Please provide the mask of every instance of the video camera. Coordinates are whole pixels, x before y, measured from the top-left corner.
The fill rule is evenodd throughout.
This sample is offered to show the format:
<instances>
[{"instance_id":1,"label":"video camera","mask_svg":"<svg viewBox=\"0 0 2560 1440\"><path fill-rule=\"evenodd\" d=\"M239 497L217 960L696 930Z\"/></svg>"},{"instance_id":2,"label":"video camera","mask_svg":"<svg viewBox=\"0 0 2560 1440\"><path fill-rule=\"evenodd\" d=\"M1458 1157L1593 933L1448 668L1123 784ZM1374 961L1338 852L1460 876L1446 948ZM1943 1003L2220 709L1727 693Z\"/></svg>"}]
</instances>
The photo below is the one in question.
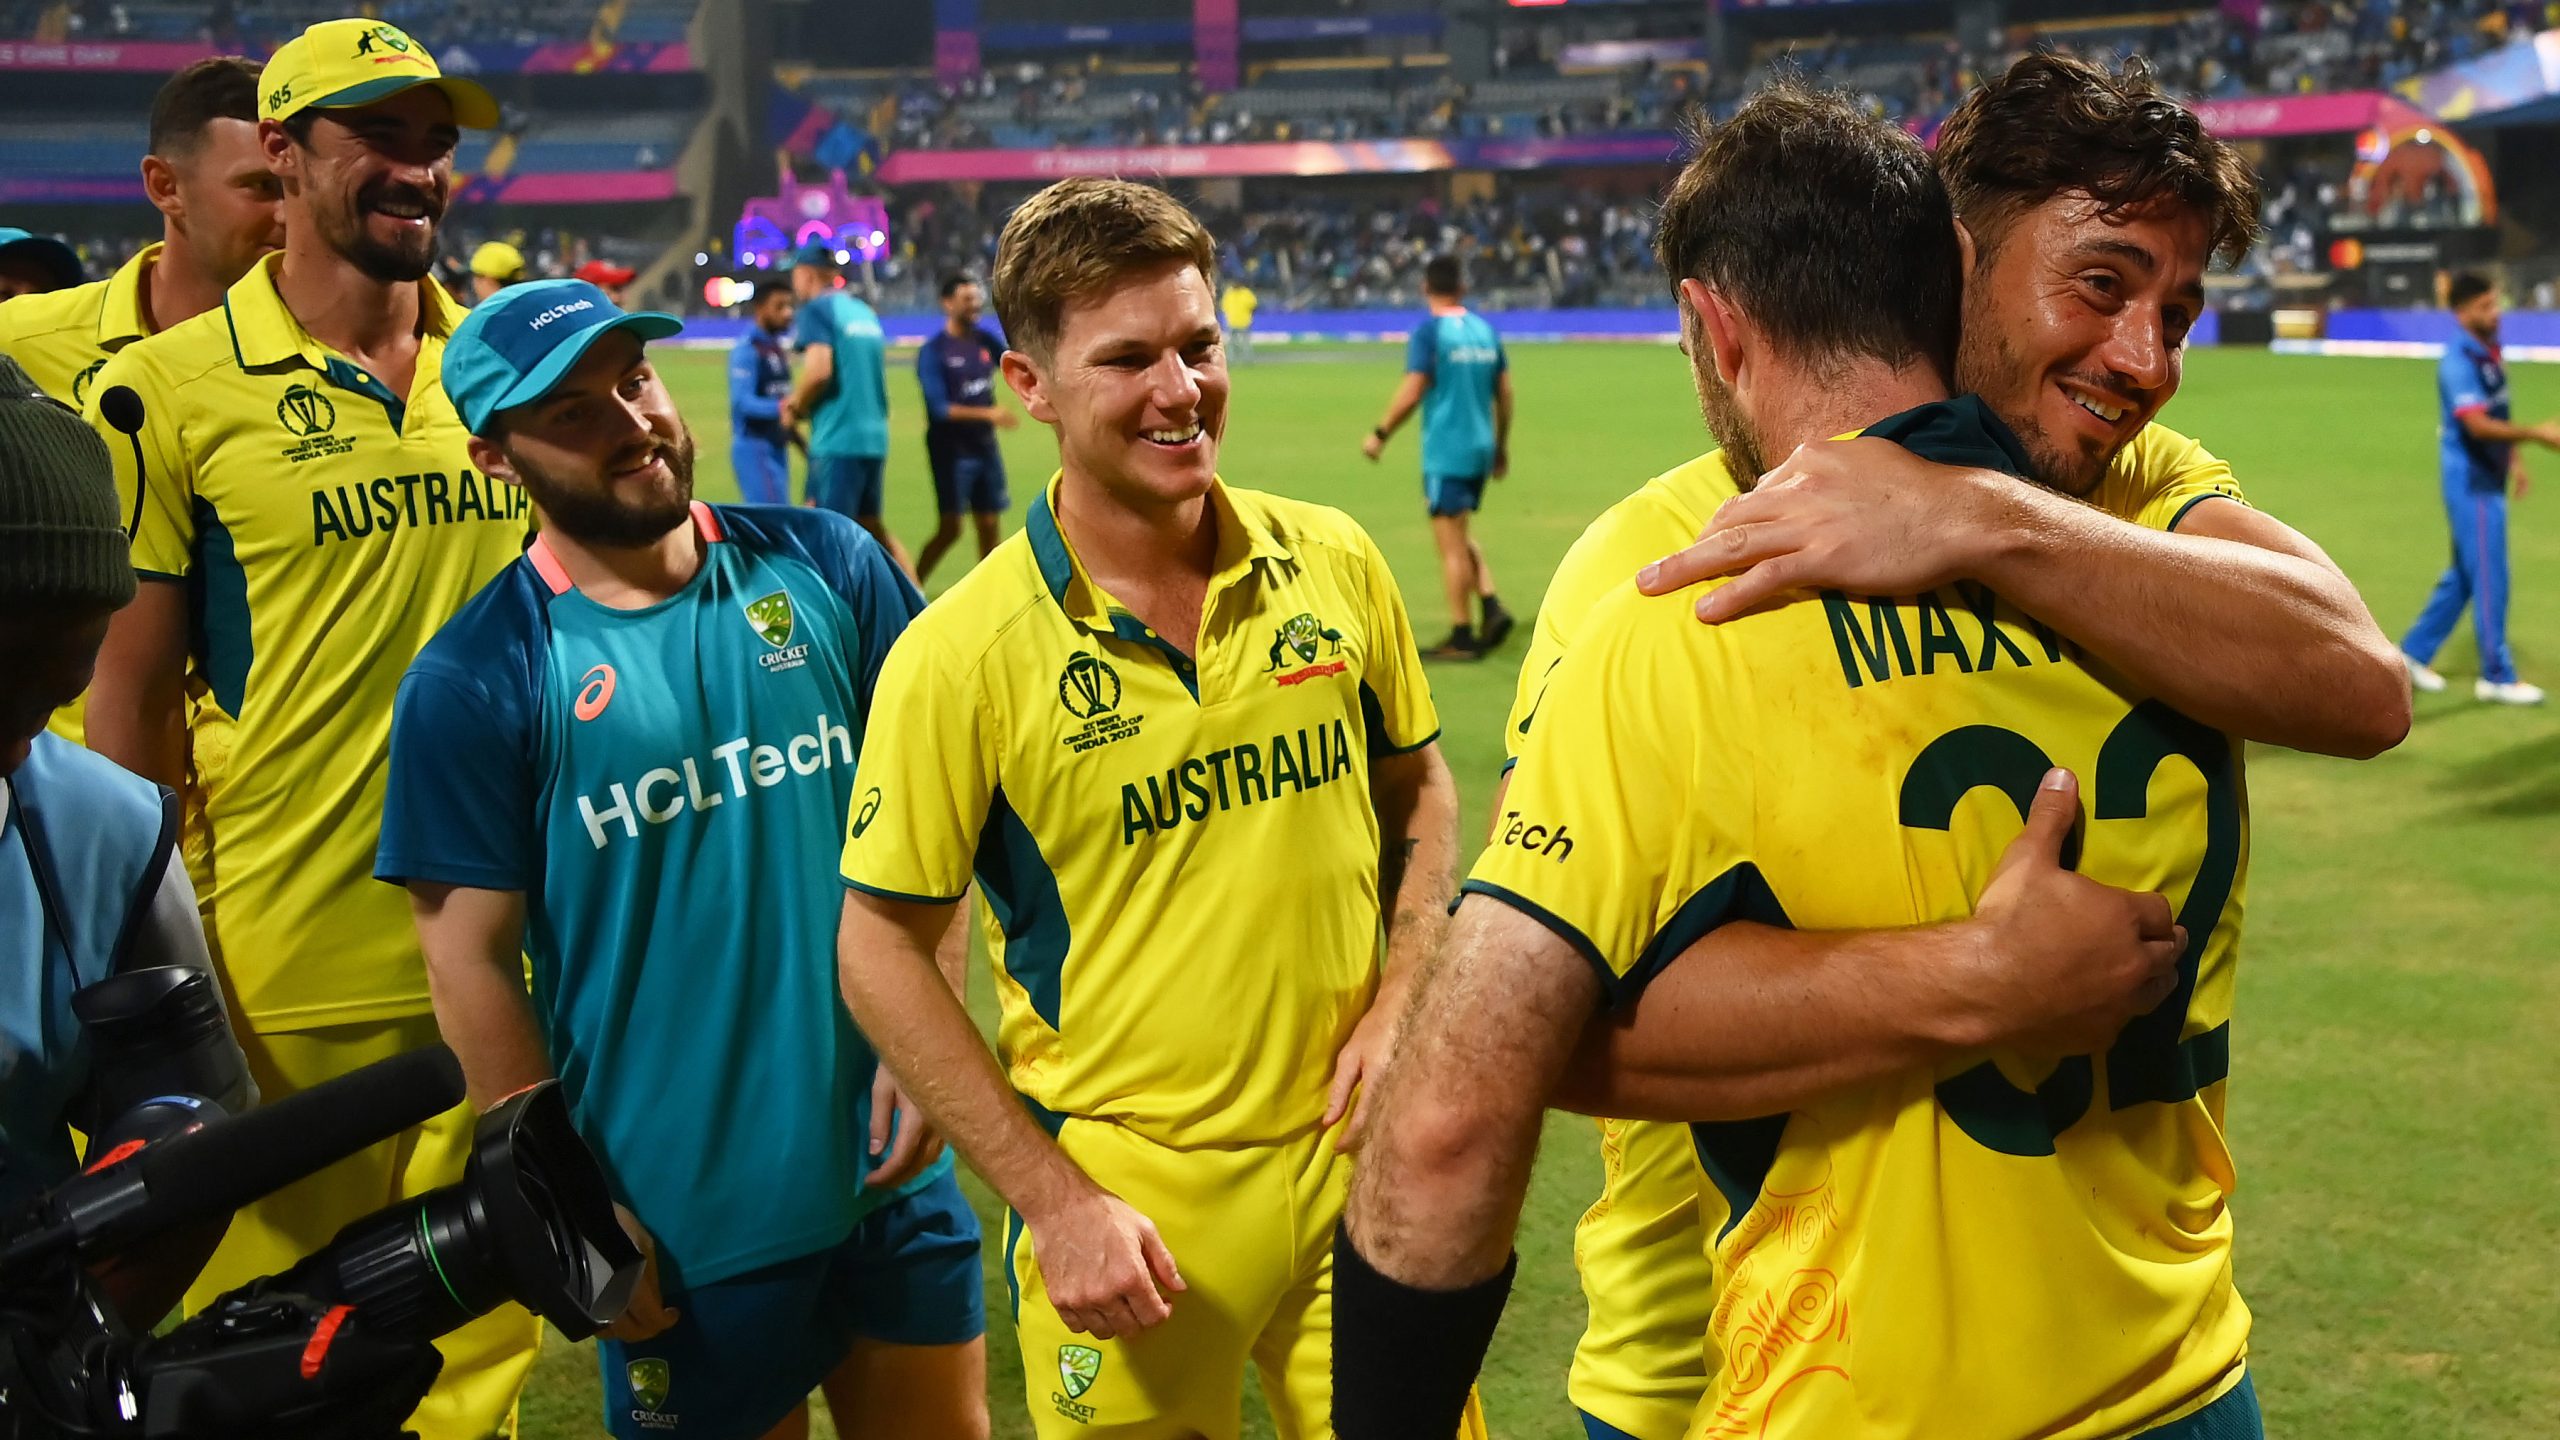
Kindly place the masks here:
<instances>
[{"instance_id":1,"label":"video camera","mask_svg":"<svg viewBox=\"0 0 2560 1440\"><path fill-rule=\"evenodd\" d=\"M359 1219L291 1269L235 1289L166 1334L138 1338L109 1306L87 1267L169 1231L225 1218L238 1207L451 1108L465 1096L458 1062L442 1045L387 1060L232 1119L248 1089L210 982L200 971L137 970L80 991L72 1003L92 1042L99 1077L79 1124L92 1136L88 1169L0 1223L0 1440L103 1436L168 1440L375 1440L396 1436L441 1367L432 1340L512 1299L539 1313L572 1339L585 1339L620 1312L641 1272L641 1254L618 1224L600 1166L576 1134L555 1081L515 1094L481 1116L463 1180Z\"/></svg>"}]
</instances>

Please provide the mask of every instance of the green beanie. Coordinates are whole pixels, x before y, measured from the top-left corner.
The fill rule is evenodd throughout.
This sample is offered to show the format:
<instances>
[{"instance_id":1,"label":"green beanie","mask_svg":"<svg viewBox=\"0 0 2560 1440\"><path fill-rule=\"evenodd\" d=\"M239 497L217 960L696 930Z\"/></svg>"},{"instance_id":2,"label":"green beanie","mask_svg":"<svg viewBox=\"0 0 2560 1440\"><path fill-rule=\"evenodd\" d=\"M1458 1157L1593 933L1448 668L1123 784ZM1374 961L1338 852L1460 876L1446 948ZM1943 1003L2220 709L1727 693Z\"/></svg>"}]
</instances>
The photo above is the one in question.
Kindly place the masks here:
<instances>
[{"instance_id":1,"label":"green beanie","mask_svg":"<svg viewBox=\"0 0 2560 1440\"><path fill-rule=\"evenodd\" d=\"M118 503L109 453L100 437L73 410L43 393L16 362L0 354L0 605L13 609L35 602L71 607L120 608L134 597L136 586Z\"/></svg>"}]
</instances>

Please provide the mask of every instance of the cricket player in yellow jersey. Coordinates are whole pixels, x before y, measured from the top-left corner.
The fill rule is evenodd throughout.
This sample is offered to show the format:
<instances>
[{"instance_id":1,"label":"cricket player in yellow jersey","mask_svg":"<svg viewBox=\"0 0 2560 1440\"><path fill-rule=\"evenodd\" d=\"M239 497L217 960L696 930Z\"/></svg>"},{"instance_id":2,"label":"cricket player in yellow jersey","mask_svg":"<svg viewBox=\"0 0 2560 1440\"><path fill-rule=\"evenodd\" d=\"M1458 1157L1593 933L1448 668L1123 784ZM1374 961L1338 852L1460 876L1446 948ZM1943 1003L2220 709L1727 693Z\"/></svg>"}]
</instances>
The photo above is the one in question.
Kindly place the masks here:
<instances>
[{"instance_id":1,"label":"cricket player in yellow jersey","mask_svg":"<svg viewBox=\"0 0 2560 1440\"><path fill-rule=\"evenodd\" d=\"M212 308L257 259L282 244L278 187L257 145L256 64L236 56L198 61L176 72L158 91L151 111L148 152L140 163L145 192L165 220L162 240L146 247L105 280L0 302L0 351L16 359L48 394L79 410L105 360L128 344ZM49 729L76 744L83 740L85 703L77 699L56 712Z\"/></svg>"},{"instance_id":2,"label":"cricket player in yellow jersey","mask_svg":"<svg viewBox=\"0 0 2560 1440\"><path fill-rule=\"evenodd\" d=\"M2143 310L2029 283L2033 269L2069 256L2093 218L2058 186L2082 163L2100 180L2122 154L2125 111L2151 98L2138 82L2039 57L1992 81L1967 101L1936 154L1963 219L1998 241L1969 270L1957 384L1980 395L2078 493L2015 485L2007 475L1943 472L1900 449L1812 446L1758 485L1749 503L1725 506L1738 492L1719 451L1659 476L1602 516L1566 555L1542 602L1505 739L1515 759L1551 670L1596 603L1655 559L1706 538L1646 580L1655 593L1736 567L1729 532L1756 524L1760 555L1788 555L1796 587L1829 586L1868 594L1944 574L1982 582L2105 661L2141 669L2163 699L2190 713L2213 713L2233 735L2335 754L2369 754L2394 742L2407 726L2407 709L2361 597L2303 536L2244 505L2201 505L2209 497L2240 498L2226 466L2199 445L2159 424L2064 461L2073 415L2038 413L2049 375L2074 371L2157 371L2178 346ZM1710 1310L1694 1148L1683 1125L1603 1119L1604 1190L1576 1231L1576 1259L1592 1318L1577 1349L1569 1389L1594 1440L1678 1437L1709 1379L1699 1340ZM1773 943L1744 923L1701 940L1675 985L1711 966L1732 974L1740 946ZM1931 950L1942 936L1844 938L1868 967ZM2026 174L1988 138L2035 136L2041 163ZM2186 131L2140 131L2164 162L2193 140ZM1683 1053L1706 1059L1729 1071L1732 1049L1689 1034ZM1915 577L1873 567L1917 555L1931 573ZM1901 1012L1917 1034L1943 1021L1917 1006ZM2126 604L2119 584L2148 582L2152 604ZM1580 1108L1609 1103L1569 1084L1564 1099ZM1734 614L1749 592L1726 586L1716 603ZM2021 942L2005 952L2033 962L2037 946ZM2014 983L2018 975L1993 967L1982 979ZM2175 387L2145 386L2159 404Z\"/></svg>"},{"instance_id":3,"label":"cricket player in yellow jersey","mask_svg":"<svg viewBox=\"0 0 2560 1440\"><path fill-rule=\"evenodd\" d=\"M491 126L496 104L476 83L443 77L425 51L399 29L367 19L317 24L276 51L258 80L261 149L283 192L286 248L248 271L217 308L121 350L92 383L88 411L116 459L142 587L111 627L90 700L91 745L143 775L173 785L188 776L204 849L191 857L210 944L260 1088L274 1098L437 1039L422 962L400 892L368 882L380 823L394 689L420 648L478 589L519 555L528 529L524 494L472 469L465 432L440 383L440 356L463 311L428 277L460 125ZM461 1176L471 1115L462 1108L241 1210L189 1303L291 1263L361 1214ZM410 1425L431 1440L476 1440L506 1428L537 1337L531 1317L511 1305L446 1338L444 1373ZM117 426L119 391L141 419L130 437Z\"/></svg>"},{"instance_id":4,"label":"cricket player in yellow jersey","mask_svg":"<svg viewBox=\"0 0 2560 1440\"><path fill-rule=\"evenodd\" d=\"M1710 1186L1718 1292L1707 1313L1715 1383L1690 1435L2256 1433L2242 1366L2247 1318L2229 1284L2219 1103L2245 833L2234 742L2183 716L1986 588L1946 577L1903 600L1796 602L1681 641L1687 606L1619 591L1591 612L1540 701L1506 813L1444 960L1425 983L1344 1231L1342 1341L1354 1355L1385 1333L1463 1330L1447 1372L1346 1384L1337 1413L1350 1440L1432 1422L1488 1336L1542 1092L1566 1066L1582 1004L1704 973L1669 1005L1692 1039L1812 1021L1823 1045L1745 1044L1764 1073L1691 1092L1658 1113L1709 1118L1694 1141ZM1907 408L1870 432L1939 461L2025 474L2030 450L1976 400L1940 405L1953 331L1878 350L1957 268L1930 250L1932 197L1898 240L1854 228L1891 222L1872 197L1919 194L1917 150L1835 103L1783 92L1755 103L1707 142L1667 203L1661 250L1680 287L1704 409L1737 466L1856 425L1860 410ZM2076 884L2122 901L2120 945L2175 964L2111 1017L2103 1004L2035 1031L1930 1051L1851 1009L1840 1034L1821 969L1763 971L1776 1004L1693 941L1737 919L1834 932L1940 922L1938 936L1973 933L2073 850L2074 782L2052 756L2097 780L2083 868L2127 886L2187 890L2176 927L2164 901ZM2108 192L2109 293L2178 333L2210 248L2245 246L2254 188L2193 132L2159 189ZM1752 262L1826 233L1857 241L1811 286ZM2138 429L2175 382L2168 373L2110 384L2105 399ZM2001 855L2000 791L2023 813L2043 784L2038 820ZM1863 975L1888 1012L1908 990L1890 967ZM2089 468L2037 469L2075 492L2098 488ZM1855 950L1854 938L1796 936L1808 952ZM1925 267L1880 286L1879 254ZM1852 298L1872 294L1904 308L1860 315ZM2007 1267L2027 1234L2039 1264ZM1740 1003L1687 1011L1704 994Z\"/></svg>"},{"instance_id":5,"label":"cricket player in yellow jersey","mask_svg":"<svg viewBox=\"0 0 2560 1440\"><path fill-rule=\"evenodd\" d=\"M1243 1369L1256 1367L1282 1436L1329 1435L1332 1227L1344 1197L1360 1088L1382 1059L1414 959L1442 928L1455 803L1407 614L1376 546L1340 512L1228 486L1216 475L1229 389L1213 298L1214 244L1195 219L1159 189L1084 178L1041 191L1007 221L993 275L1009 385L1060 438L1061 469L1018 533L918 618L893 649L875 694L843 859L842 983L856 1019L909 1093L1014 1210L1003 1249L1031 1419L1039 1435L1228 1440L1240 1433ZM973 875L985 895L1003 1013L998 1065L931 964L934 942Z\"/></svg>"}]
</instances>

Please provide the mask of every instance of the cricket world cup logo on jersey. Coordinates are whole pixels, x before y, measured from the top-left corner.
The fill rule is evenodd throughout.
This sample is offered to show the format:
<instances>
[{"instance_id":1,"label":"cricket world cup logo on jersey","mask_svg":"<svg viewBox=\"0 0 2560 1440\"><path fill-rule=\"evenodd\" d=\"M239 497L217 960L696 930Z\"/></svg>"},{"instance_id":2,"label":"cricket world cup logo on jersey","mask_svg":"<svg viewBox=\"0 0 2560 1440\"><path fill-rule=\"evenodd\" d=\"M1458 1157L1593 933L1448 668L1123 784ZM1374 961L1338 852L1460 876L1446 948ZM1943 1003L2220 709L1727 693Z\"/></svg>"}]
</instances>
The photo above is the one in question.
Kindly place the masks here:
<instances>
[{"instance_id":1,"label":"cricket world cup logo on jersey","mask_svg":"<svg viewBox=\"0 0 2560 1440\"><path fill-rule=\"evenodd\" d=\"M674 1429L679 1417L663 1410L671 1388L671 1368L668 1361L660 1358L643 1358L629 1361L626 1372L634 1400L633 1420L644 1429Z\"/></svg>"},{"instance_id":2,"label":"cricket world cup logo on jersey","mask_svg":"<svg viewBox=\"0 0 2560 1440\"><path fill-rule=\"evenodd\" d=\"M1124 716L1117 713L1123 697L1122 683L1114 667L1098 656L1081 651L1070 658L1060 675L1057 691L1061 706L1084 725L1061 738L1071 751L1079 754L1138 734L1143 716Z\"/></svg>"},{"instance_id":3,"label":"cricket world cup logo on jersey","mask_svg":"<svg viewBox=\"0 0 2560 1440\"><path fill-rule=\"evenodd\" d=\"M1061 1346L1058 1355L1058 1366L1064 1393L1052 1393L1053 1404L1062 1416L1084 1423L1089 1422L1096 1412L1094 1407L1077 1403L1098 1379L1103 1358L1099 1351L1091 1347L1070 1344Z\"/></svg>"},{"instance_id":4,"label":"cricket world cup logo on jersey","mask_svg":"<svg viewBox=\"0 0 2560 1440\"><path fill-rule=\"evenodd\" d=\"M1319 665L1319 656L1340 656L1343 638L1341 632L1326 626L1311 613L1301 612L1280 625L1270 649L1266 671L1278 672L1293 654L1302 668L1275 674L1275 684L1286 687L1325 676L1341 674L1349 668L1346 661L1335 658Z\"/></svg>"},{"instance_id":5,"label":"cricket world cup logo on jersey","mask_svg":"<svg viewBox=\"0 0 2560 1440\"><path fill-rule=\"evenodd\" d=\"M750 626L773 650L758 657L758 664L769 673L798 668L806 663L809 645L792 643L796 627L792 603L788 591L776 591L746 605L745 614Z\"/></svg>"},{"instance_id":6,"label":"cricket world cup logo on jersey","mask_svg":"<svg viewBox=\"0 0 2560 1440\"><path fill-rule=\"evenodd\" d=\"M278 403L276 414L280 424L296 438L309 438L333 430L336 417L334 405L325 395L307 385L295 385L288 389Z\"/></svg>"}]
</instances>

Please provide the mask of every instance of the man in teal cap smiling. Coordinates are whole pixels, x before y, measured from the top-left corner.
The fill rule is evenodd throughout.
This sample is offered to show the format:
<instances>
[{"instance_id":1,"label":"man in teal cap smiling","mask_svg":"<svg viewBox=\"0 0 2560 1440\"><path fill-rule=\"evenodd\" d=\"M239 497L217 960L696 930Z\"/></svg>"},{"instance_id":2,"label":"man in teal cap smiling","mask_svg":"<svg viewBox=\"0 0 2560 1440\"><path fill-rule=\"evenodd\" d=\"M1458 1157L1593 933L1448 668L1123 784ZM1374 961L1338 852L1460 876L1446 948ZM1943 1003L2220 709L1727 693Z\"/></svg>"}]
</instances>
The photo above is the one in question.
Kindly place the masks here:
<instances>
[{"instance_id":1,"label":"man in teal cap smiling","mask_svg":"<svg viewBox=\"0 0 2560 1440\"><path fill-rule=\"evenodd\" d=\"M479 470L529 495L540 536L427 645L399 689L377 876L409 888L442 1028L482 1105L555 1074L657 1271L599 1345L607 1426L619 1437L739 1440L792 1432L807 1395L822 1386L846 1440L983 1440L987 1430L978 1228L943 1151L835 998L834 936L841 891L820 863L857 808L855 771L876 678L892 643L924 602L879 546L851 521L824 509L705 505L692 499L696 446L644 343L679 331L673 316L623 312L593 283L558 279L510 287L473 310L454 335L443 372ZM941 948L945 977L962 989L966 928L955 923Z\"/></svg>"}]
</instances>

